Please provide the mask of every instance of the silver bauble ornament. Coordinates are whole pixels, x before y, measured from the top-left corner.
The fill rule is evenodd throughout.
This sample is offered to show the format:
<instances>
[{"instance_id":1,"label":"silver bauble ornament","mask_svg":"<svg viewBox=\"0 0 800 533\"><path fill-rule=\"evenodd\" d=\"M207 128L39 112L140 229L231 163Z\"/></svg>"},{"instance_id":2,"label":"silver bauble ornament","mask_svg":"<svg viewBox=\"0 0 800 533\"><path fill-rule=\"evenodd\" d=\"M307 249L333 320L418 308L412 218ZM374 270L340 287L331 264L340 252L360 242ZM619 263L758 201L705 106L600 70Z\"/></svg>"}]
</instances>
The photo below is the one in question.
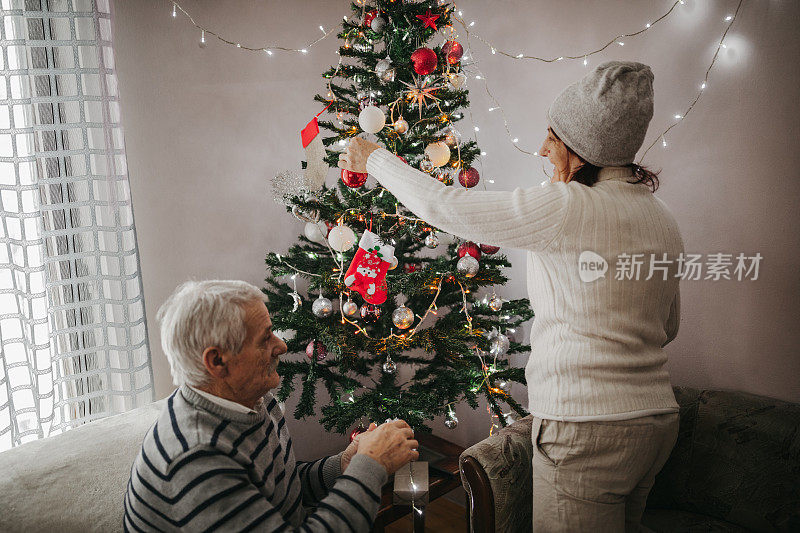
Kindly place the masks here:
<instances>
[{"instance_id":1,"label":"silver bauble ornament","mask_svg":"<svg viewBox=\"0 0 800 533\"><path fill-rule=\"evenodd\" d=\"M332 301L324 297L320 294L320 296L313 302L312 307L312 311L314 315L320 318L325 318L331 315L333 311Z\"/></svg>"},{"instance_id":2,"label":"silver bauble ornament","mask_svg":"<svg viewBox=\"0 0 800 533\"><path fill-rule=\"evenodd\" d=\"M474 277L478 272L480 267L479 263L477 259L470 255L465 255L464 257L460 258L457 264L457 271L462 274L469 278Z\"/></svg>"},{"instance_id":3,"label":"silver bauble ornament","mask_svg":"<svg viewBox=\"0 0 800 533\"><path fill-rule=\"evenodd\" d=\"M342 311L343 315L349 318L355 317L359 312L359 306L350 300L342 304Z\"/></svg>"},{"instance_id":4,"label":"silver bauble ornament","mask_svg":"<svg viewBox=\"0 0 800 533\"><path fill-rule=\"evenodd\" d=\"M387 70L391 68L392 64L391 59L387 57L379 61L378 61L374 69L375 73L379 78L383 78L383 77Z\"/></svg>"},{"instance_id":5,"label":"silver bauble ornament","mask_svg":"<svg viewBox=\"0 0 800 533\"><path fill-rule=\"evenodd\" d=\"M300 206L294 205L292 208L292 214L297 218L302 221L307 222L317 222L319 219L319 211L315 209L308 209Z\"/></svg>"},{"instance_id":6,"label":"silver bauble ornament","mask_svg":"<svg viewBox=\"0 0 800 533\"><path fill-rule=\"evenodd\" d=\"M407 121L401 117L394 123L394 129L397 133L401 134L405 134L409 129L409 125Z\"/></svg>"},{"instance_id":7,"label":"silver bauble ornament","mask_svg":"<svg viewBox=\"0 0 800 533\"><path fill-rule=\"evenodd\" d=\"M494 357L500 357L506 354L510 347L510 342L507 336L503 334L499 334L491 340L490 347L490 355Z\"/></svg>"},{"instance_id":8,"label":"silver bauble ornament","mask_svg":"<svg viewBox=\"0 0 800 533\"><path fill-rule=\"evenodd\" d=\"M444 425L449 429L455 429L458 425L458 420L454 413L450 412L444 422Z\"/></svg>"},{"instance_id":9,"label":"silver bauble ornament","mask_svg":"<svg viewBox=\"0 0 800 533\"><path fill-rule=\"evenodd\" d=\"M396 71L394 67L391 67L386 70L380 77L380 79L384 82L389 83L395 81L396 75Z\"/></svg>"},{"instance_id":10,"label":"silver bauble ornament","mask_svg":"<svg viewBox=\"0 0 800 533\"><path fill-rule=\"evenodd\" d=\"M507 425L510 425L514 423L518 420L518 417L516 413L512 411L512 412L507 413L504 415L505 421Z\"/></svg>"},{"instance_id":11,"label":"silver bauble ornament","mask_svg":"<svg viewBox=\"0 0 800 533\"><path fill-rule=\"evenodd\" d=\"M414 320L414 315L413 311L404 305L403 305L394 310L392 316L392 320L395 326L401 329L407 329L413 324Z\"/></svg>"},{"instance_id":12,"label":"silver bauble ornament","mask_svg":"<svg viewBox=\"0 0 800 533\"><path fill-rule=\"evenodd\" d=\"M433 171L435 167L435 166L431 160L426 158L427 159L423 159L420 163L420 170L424 172L429 173Z\"/></svg>"},{"instance_id":13,"label":"silver bauble ornament","mask_svg":"<svg viewBox=\"0 0 800 533\"><path fill-rule=\"evenodd\" d=\"M382 367L382 371L387 374L391 374L395 373L397 369L397 365L396 364L393 360L389 359L383 363Z\"/></svg>"},{"instance_id":14,"label":"silver bauble ornament","mask_svg":"<svg viewBox=\"0 0 800 533\"><path fill-rule=\"evenodd\" d=\"M354 403L355 399L352 393L351 392L347 392L343 394L342 394L340 398L341 402L344 403Z\"/></svg>"},{"instance_id":15,"label":"silver bauble ornament","mask_svg":"<svg viewBox=\"0 0 800 533\"><path fill-rule=\"evenodd\" d=\"M439 240L437 235L433 231L426 236L425 241L425 246L431 249L435 249L439 244Z\"/></svg>"},{"instance_id":16,"label":"silver bauble ornament","mask_svg":"<svg viewBox=\"0 0 800 533\"><path fill-rule=\"evenodd\" d=\"M493 311L500 311L502 308L502 303L503 305L502 299L501 299L496 296L494 296L489 300L488 305Z\"/></svg>"},{"instance_id":17,"label":"silver bauble ornament","mask_svg":"<svg viewBox=\"0 0 800 533\"><path fill-rule=\"evenodd\" d=\"M381 33L384 29L386 25L386 21L382 16L377 16L371 21L370 26L371 30L377 33Z\"/></svg>"},{"instance_id":18,"label":"silver bauble ornament","mask_svg":"<svg viewBox=\"0 0 800 533\"><path fill-rule=\"evenodd\" d=\"M461 141L461 133L452 126L447 129L443 141L448 147L453 148L457 147Z\"/></svg>"}]
</instances>

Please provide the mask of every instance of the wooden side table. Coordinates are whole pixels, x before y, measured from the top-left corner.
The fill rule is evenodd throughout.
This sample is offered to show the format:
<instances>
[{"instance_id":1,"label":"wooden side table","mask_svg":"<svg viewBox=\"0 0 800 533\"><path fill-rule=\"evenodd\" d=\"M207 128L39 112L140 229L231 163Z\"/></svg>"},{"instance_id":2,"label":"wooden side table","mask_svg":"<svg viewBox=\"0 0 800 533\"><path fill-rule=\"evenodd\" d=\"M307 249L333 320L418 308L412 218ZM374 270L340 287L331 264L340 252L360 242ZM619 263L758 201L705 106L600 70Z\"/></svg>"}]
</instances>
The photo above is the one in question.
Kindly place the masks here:
<instances>
[{"instance_id":1,"label":"wooden side table","mask_svg":"<svg viewBox=\"0 0 800 533\"><path fill-rule=\"evenodd\" d=\"M420 445L420 460L429 462L429 502L441 497L461 485L459 470L459 456L465 449L440 437L429 434L419 433L415 435ZM393 492L394 476L390 476L389 480L382 490L382 499L372 532L377 533L383 533L385 526L410 513L412 508L407 505L393 505ZM424 507L422 514L414 512L414 533L424 533L425 517Z\"/></svg>"}]
</instances>

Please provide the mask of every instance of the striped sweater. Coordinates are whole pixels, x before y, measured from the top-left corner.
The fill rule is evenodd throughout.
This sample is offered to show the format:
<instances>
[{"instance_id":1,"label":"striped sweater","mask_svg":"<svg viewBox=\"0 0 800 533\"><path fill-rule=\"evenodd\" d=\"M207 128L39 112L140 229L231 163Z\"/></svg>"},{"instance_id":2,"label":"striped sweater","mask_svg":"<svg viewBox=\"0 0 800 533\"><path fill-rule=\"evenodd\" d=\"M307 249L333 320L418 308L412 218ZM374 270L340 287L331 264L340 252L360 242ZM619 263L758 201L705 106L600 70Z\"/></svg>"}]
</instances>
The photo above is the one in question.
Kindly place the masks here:
<instances>
[{"instance_id":1,"label":"striped sweater","mask_svg":"<svg viewBox=\"0 0 800 533\"><path fill-rule=\"evenodd\" d=\"M356 454L345 471L341 473L341 454L310 462L296 461L285 420L275 399L269 393L254 413L244 413L228 409L201 396L184 385L169 397L164 411L144 439L141 450L133 465L124 502L124 530L129 531L250 531L369 531L377 513L382 486L387 480L386 470L376 461L362 454Z\"/></svg>"},{"instance_id":2,"label":"striped sweater","mask_svg":"<svg viewBox=\"0 0 800 533\"><path fill-rule=\"evenodd\" d=\"M377 149L367 158L367 170L412 212L434 226L463 239L526 250L528 296L536 316L531 329L531 354L526 367L530 412L541 418L575 421L628 419L679 411L665 366L667 358L663 346L677 335L680 316L678 257L685 250L677 223L665 203L658 199L645 184L633 184L631 167L606 167L599 170L598 181L592 188L577 182L558 182L511 191L479 191L447 186L406 164L386 149ZM583 282L580 272L583 251L591 251L605 259L608 269L601 278ZM641 262L639 279L617 278L621 254L626 254L630 264ZM665 266L664 257L669 261L668 272L656 270L651 278L648 267Z\"/></svg>"}]
</instances>

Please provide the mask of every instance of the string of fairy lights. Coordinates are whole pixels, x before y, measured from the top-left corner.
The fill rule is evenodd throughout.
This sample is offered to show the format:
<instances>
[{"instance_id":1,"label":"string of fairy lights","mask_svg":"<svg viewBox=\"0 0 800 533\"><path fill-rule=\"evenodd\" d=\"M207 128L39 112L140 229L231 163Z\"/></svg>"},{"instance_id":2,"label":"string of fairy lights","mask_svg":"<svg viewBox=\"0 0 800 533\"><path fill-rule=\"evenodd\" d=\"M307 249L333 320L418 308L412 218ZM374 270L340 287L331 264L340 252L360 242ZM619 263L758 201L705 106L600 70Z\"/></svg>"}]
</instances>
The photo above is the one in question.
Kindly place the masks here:
<instances>
[{"instance_id":1,"label":"string of fairy lights","mask_svg":"<svg viewBox=\"0 0 800 533\"><path fill-rule=\"evenodd\" d=\"M474 31L475 21L466 22L462 8L458 8L454 2L444 2L439 3L452 3L454 7L452 18L459 24L466 38L466 52L461 61L461 69L481 83L492 105L488 108L489 112L499 111L507 138L516 150L528 156L539 156L538 151L530 151L522 147L520 138L514 134L504 108L490 87L488 78L480 68L472 47L473 39L488 47L492 55L500 55L515 61L538 61L544 63L581 60L584 67L588 66L590 57L606 50L614 45L625 46L625 40L645 33L674 13L686 0L676 0L664 14L646 23L640 30L617 35L598 48L574 55L563 55L547 58L520 51L515 52L503 49ZM216 38L220 42L244 51L261 53L269 57L278 52L306 55L317 45L336 32L336 27L327 30L320 24L321 36L298 48L275 44L247 45L238 40L225 37L218 32L198 23L190 13L176 1L167 0L172 6L171 17L176 18L182 14L200 33L199 47L207 47L208 36ZM727 48L725 38L740 12L744 0L739 0L734 12L725 16L726 27L717 43L715 52L702 80L695 97L683 112L673 114L674 122L658 134L639 159L640 164L650 150L660 141L663 148L667 147L666 135L687 117L707 88L710 74L722 49ZM409 333L396 334L392 331L389 337L374 340L386 342L392 339L404 339L408 341L417 333L418 329L430 314L436 315L437 307L436 303L447 274L442 272L429 286L435 296L423 315L416 315L420 320ZM480 361L484 379L473 391L478 390L485 385L498 395L508 394L501 388L491 387L492 374L495 370L496 358L488 365L481 350L475 347L475 352ZM472 318L469 313L466 295L468 291L458 282L462 293L463 305L461 311L465 314L468 331L472 334ZM291 277L293 284L297 275L316 276L320 275L301 270L288 263L280 254L275 254L282 263L295 272ZM334 252L326 242L329 251L336 263L340 279L344 271L343 254ZM466 107L472 127L471 135L477 144L480 127L474 120L471 107ZM461 38L452 24L440 28L448 40L455 40ZM356 328L356 334L362 334L371 339L367 330L341 313L342 323L347 322ZM494 421L495 415L487 405L492 421L490 432L499 427ZM455 417L452 403L445 405L449 416ZM366 4L366 0L356 0L356 4L362 6L362 17ZM345 294L339 293L340 313ZM341 68L343 58L339 56L336 72ZM331 76L328 82L328 96L333 97L330 85ZM539 158L545 175L544 158ZM396 213L398 218L411 218ZM502 414L508 418L514 412ZM493 179L487 179L487 183L494 183ZM487 156L486 152L482 151L480 156ZM478 163L482 168L482 157Z\"/></svg>"}]
</instances>

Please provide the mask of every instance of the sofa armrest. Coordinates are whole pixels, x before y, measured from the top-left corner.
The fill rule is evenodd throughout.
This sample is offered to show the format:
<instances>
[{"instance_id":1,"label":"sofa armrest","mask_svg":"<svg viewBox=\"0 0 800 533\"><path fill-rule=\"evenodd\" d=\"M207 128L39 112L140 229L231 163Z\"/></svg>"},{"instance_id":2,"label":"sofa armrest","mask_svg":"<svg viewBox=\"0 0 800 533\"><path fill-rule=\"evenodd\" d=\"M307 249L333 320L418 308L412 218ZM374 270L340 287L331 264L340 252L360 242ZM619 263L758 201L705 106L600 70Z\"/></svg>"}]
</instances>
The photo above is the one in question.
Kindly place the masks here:
<instances>
[{"instance_id":1,"label":"sofa armrest","mask_svg":"<svg viewBox=\"0 0 800 533\"><path fill-rule=\"evenodd\" d=\"M462 453L459 460L462 482L469 499L469 510L471 531L475 533L530 531L532 520L531 514L532 502L532 461L533 451L531 439L532 423L532 416L529 415L468 448Z\"/></svg>"}]
</instances>

